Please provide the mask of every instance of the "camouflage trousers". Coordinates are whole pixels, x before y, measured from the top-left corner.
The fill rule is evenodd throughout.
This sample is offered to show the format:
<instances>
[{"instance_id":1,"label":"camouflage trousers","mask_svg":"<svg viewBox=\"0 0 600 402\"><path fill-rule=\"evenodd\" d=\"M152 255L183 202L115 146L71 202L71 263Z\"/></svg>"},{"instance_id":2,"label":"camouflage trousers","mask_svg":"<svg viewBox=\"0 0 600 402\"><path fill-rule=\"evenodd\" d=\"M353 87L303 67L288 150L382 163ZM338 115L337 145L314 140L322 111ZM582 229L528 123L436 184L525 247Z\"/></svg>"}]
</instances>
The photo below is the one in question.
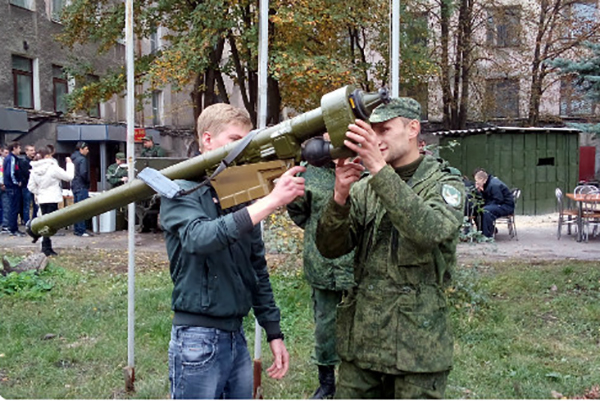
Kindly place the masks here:
<instances>
[{"instance_id":1,"label":"camouflage trousers","mask_svg":"<svg viewBox=\"0 0 600 402\"><path fill-rule=\"evenodd\" d=\"M335 399L443 399L449 371L434 373L408 373L400 375L393 375L360 368L350 362L342 361L339 370Z\"/></svg>"},{"instance_id":2,"label":"camouflage trousers","mask_svg":"<svg viewBox=\"0 0 600 402\"><path fill-rule=\"evenodd\" d=\"M341 300L342 292L340 291L318 289L313 287L312 292L312 296L315 327L315 349L313 358L317 365L328 366L339 364L340 360L336 351L336 309Z\"/></svg>"}]
</instances>

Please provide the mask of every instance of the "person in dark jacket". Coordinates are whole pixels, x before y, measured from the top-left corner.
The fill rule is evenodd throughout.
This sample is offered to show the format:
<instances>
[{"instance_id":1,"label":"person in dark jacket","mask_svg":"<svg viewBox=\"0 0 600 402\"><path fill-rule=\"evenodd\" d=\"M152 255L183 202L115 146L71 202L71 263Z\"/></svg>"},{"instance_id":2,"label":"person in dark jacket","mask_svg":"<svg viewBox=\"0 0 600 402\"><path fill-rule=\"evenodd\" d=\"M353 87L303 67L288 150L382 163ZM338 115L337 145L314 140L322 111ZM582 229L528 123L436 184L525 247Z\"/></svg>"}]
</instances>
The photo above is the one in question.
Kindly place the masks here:
<instances>
[{"instance_id":1,"label":"person in dark jacket","mask_svg":"<svg viewBox=\"0 0 600 402\"><path fill-rule=\"evenodd\" d=\"M172 199L162 198L160 210L160 219L164 232L172 280L174 285L172 296L173 322L169 347L169 374L171 399L252 399L252 365L241 322L252 307L259 324L265 329L275 363L266 370L272 378L281 379L288 371L289 357L280 327L280 313L275 303L267 269L264 246L259 223L277 208L304 194L304 179L293 176L306 169L297 165L279 178L272 192L249 205L239 205L223 210L216 191L210 184L197 188L197 181L176 180L184 190L198 188L186 195ZM197 129L201 151L212 151L244 137L253 128L247 111L225 104L215 104L206 108L198 118Z\"/></svg>"},{"instance_id":2,"label":"person in dark jacket","mask_svg":"<svg viewBox=\"0 0 600 402\"><path fill-rule=\"evenodd\" d=\"M478 169L474 176L476 189L481 193L484 203L481 215L481 230L484 235L489 238L493 237L494 233L494 222L497 218L510 215L514 213L515 204L513 195L507 186L495 176L490 175L482 169Z\"/></svg>"},{"instance_id":3,"label":"person in dark jacket","mask_svg":"<svg viewBox=\"0 0 600 402\"><path fill-rule=\"evenodd\" d=\"M32 213L31 218L36 218L38 207L32 194L28 189L31 167L31 162L35 159L36 151L34 145L27 145L24 147L26 156L19 158L20 172L22 179L22 209L21 213L22 223L24 226L30 219L30 210Z\"/></svg>"},{"instance_id":4,"label":"person in dark jacket","mask_svg":"<svg viewBox=\"0 0 600 402\"><path fill-rule=\"evenodd\" d=\"M6 195L8 199L8 230L12 236L25 236L25 234L18 230L18 216L22 202L22 176L20 172L19 159L18 155L20 154L21 148L20 144L17 142L13 142L8 146L9 154L5 158L3 164L3 178L5 187Z\"/></svg>"},{"instance_id":5,"label":"person in dark jacket","mask_svg":"<svg viewBox=\"0 0 600 402\"><path fill-rule=\"evenodd\" d=\"M76 151L71 155L71 159L75 167L75 172L74 177L71 183L71 189L73 193L74 203L77 203L89 198L90 176L88 155L89 151L89 147L87 143L81 141L76 144ZM86 231L86 221L81 221L74 224L74 234L78 236L88 237L93 235Z\"/></svg>"}]
</instances>

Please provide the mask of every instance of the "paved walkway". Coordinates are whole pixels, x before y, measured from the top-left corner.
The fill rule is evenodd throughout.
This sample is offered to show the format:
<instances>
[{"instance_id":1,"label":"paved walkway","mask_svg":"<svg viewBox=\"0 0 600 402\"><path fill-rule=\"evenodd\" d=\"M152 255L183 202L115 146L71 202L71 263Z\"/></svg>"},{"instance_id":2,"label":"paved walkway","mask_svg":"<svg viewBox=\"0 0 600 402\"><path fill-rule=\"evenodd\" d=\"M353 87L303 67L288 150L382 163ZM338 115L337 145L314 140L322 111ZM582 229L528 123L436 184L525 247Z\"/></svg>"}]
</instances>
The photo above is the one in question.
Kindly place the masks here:
<instances>
[{"instance_id":1,"label":"paved walkway","mask_svg":"<svg viewBox=\"0 0 600 402\"><path fill-rule=\"evenodd\" d=\"M492 243L460 243L458 247L459 262L482 261L494 261L512 259L553 260L565 259L600 260L600 236L590 239L588 243L583 242L579 243L575 241L575 236L568 236L564 227L562 239L557 241L556 232L557 227L556 214L539 216L517 216L516 221L519 240L509 238L506 226L500 226L496 241ZM98 233L94 237L84 238L72 235L72 231L60 230L58 236L53 237L53 247L58 253L67 248L86 249L127 249L128 239L126 231L107 233ZM136 234L136 252L158 252L167 257L162 233ZM0 238L0 255L7 250L39 250L41 246L41 240L32 245L30 237L14 237L4 234Z\"/></svg>"}]
</instances>

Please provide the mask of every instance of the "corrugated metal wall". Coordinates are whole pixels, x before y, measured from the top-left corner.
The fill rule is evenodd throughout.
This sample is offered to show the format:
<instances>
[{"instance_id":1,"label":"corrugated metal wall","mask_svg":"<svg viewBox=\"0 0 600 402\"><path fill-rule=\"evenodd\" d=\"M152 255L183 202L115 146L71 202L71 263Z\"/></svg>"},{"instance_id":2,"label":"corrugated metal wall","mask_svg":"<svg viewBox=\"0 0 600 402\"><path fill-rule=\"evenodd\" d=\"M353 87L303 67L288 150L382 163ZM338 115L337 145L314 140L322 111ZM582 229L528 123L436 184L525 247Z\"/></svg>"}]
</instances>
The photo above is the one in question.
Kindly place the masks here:
<instances>
[{"instance_id":1,"label":"corrugated metal wall","mask_svg":"<svg viewBox=\"0 0 600 402\"><path fill-rule=\"evenodd\" d=\"M554 192L556 187L560 187L564 193L571 192L578 183L579 159L579 132L572 130L561 131L557 130L550 131L544 130L536 131L529 129L525 131L492 131L481 133L470 133L454 136L441 136L440 141L440 155L472 180L472 174L475 168L480 167L499 178L510 188L519 187L522 191L521 197L517 205L517 214L539 215L554 212L556 204ZM457 140L460 144L451 151L443 146L451 140Z\"/></svg>"}]
</instances>

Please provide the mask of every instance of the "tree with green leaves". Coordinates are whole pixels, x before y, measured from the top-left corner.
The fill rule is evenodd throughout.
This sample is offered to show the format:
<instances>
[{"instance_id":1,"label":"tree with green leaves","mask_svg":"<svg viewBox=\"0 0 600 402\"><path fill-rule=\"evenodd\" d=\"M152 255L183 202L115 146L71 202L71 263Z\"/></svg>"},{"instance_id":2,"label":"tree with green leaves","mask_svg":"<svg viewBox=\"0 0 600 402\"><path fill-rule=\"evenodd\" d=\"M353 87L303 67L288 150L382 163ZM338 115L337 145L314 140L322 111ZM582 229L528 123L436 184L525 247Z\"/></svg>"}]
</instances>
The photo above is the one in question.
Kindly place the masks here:
<instances>
[{"instance_id":1,"label":"tree with green leaves","mask_svg":"<svg viewBox=\"0 0 600 402\"><path fill-rule=\"evenodd\" d=\"M384 85L388 77L388 41L389 11L387 3L375 8L367 0L349 0L345 2L330 0L271 0L269 15L269 35L268 122L277 123L283 104L301 112L319 106L320 97L325 93L348 84L355 84L368 91ZM173 0L150 1L136 0L134 4L135 36L139 39L149 39L161 26L167 33L164 46L153 54L136 55L135 66L136 82L147 84L148 92L136 94L140 100L169 83L175 91L190 90L196 117L204 107L216 102L229 102L227 77L238 87L245 107L255 120L257 98L258 0L192 0L184 2ZM110 0L74 0L66 7L62 17L64 31L59 40L70 48L78 44L95 43L101 52L106 52L122 38L124 26L124 3ZM125 91L125 66L106 72L98 82L89 82L70 93L70 108L86 110L92 105ZM401 51L403 55L401 75L407 85L423 78L429 69L424 50L416 51L412 35L412 20L407 17ZM70 68L71 77L82 78L91 73L89 66ZM373 58L374 53L384 57Z\"/></svg>"},{"instance_id":2,"label":"tree with green leaves","mask_svg":"<svg viewBox=\"0 0 600 402\"><path fill-rule=\"evenodd\" d=\"M589 55L576 61L565 59L557 59L547 63L552 66L559 69L561 74L573 76L577 78L577 83L585 92L585 96L595 104L600 103L600 44L596 43L586 42L585 45L590 51ZM597 136L600 134L600 123L580 124L574 123L573 126L585 132L591 133Z\"/></svg>"},{"instance_id":3,"label":"tree with green leaves","mask_svg":"<svg viewBox=\"0 0 600 402\"><path fill-rule=\"evenodd\" d=\"M557 58L575 58L580 55L583 43L597 36L600 31L600 25L596 16L597 10L594 4L570 0L539 0L528 12L524 21L535 35L530 51L531 61L529 75L530 82L529 95L528 124L532 126L538 125L540 116L540 107L542 96L551 83L547 78L556 71L552 63L546 63L547 60L553 60Z\"/></svg>"}]
</instances>

